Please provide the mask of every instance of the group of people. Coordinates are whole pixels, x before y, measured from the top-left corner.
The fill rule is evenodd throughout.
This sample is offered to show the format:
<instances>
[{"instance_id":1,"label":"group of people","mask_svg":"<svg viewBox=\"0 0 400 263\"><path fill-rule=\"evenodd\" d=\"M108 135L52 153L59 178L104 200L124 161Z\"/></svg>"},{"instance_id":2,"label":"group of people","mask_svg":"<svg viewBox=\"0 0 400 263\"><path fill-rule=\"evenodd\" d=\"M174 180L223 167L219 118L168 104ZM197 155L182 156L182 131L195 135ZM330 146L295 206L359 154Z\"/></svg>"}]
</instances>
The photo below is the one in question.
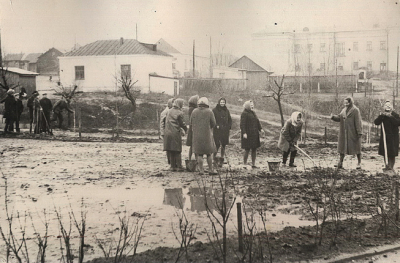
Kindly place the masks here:
<instances>
[{"instance_id":1,"label":"group of people","mask_svg":"<svg viewBox=\"0 0 400 263\"><path fill-rule=\"evenodd\" d=\"M189 98L189 125L185 125L183 109L184 99L170 99L166 108L161 114L160 130L168 160L172 171L183 171L182 162L182 136L187 132L186 146L190 146L188 159L191 160L193 155L195 156L200 174L204 174L203 159L206 156L210 174L216 174L213 164L216 159L217 153L221 148L221 159L225 154L225 149L229 142L229 134L232 127L232 119L229 111L226 106L227 100L221 97L213 110L209 109L209 102L207 98L196 95ZM338 144L339 162L335 166L339 169L344 169L343 164L345 155L356 155L358 160L356 168L361 169L362 120L361 114L352 97L346 97L344 101L344 107L339 114L330 116L331 120L340 123L339 127ZM375 125L381 125L381 134L378 154L384 156L386 166L384 170L393 170L395 159L398 155L399 145L399 134L400 118L389 101L385 101L383 112L374 120ZM244 149L243 164L247 165L249 154L251 154L251 165L253 169L258 168L256 164L257 148L261 147L260 138L265 134L254 108L254 101L246 101L243 106L243 110L240 120L241 148ZM289 167L296 167L294 162L298 149L297 143L300 138L303 124L303 116L302 112L294 111L281 129L278 143L278 147L282 152L282 166L286 165L289 158Z\"/></svg>"},{"instance_id":2,"label":"group of people","mask_svg":"<svg viewBox=\"0 0 400 263\"><path fill-rule=\"evenodd\" d=\"M43 93L41 98L39 100L39 93L35 90L28 99L26 104L29 112L30 134L32 131L37 134L44 133L52 134L51 122L58 120L58 127L61 128L63 121L62 111L65 109L69 112L73 112L69 105L68 100L64 97L55 103L54 106L49 98L47 98L47 93ZM15 124L15 130L18 134L20 131L20 121L24 108L23 102L27 97L26 91L21 88L21 92L17 93L12 89L8 89L6 98L1 102L4 102L4 111L3 118L5 118L5 122L4 133L14 132L14 122ZM51 119L51 113L53 110L53 116Z\"/></svg>"}]
</instances>

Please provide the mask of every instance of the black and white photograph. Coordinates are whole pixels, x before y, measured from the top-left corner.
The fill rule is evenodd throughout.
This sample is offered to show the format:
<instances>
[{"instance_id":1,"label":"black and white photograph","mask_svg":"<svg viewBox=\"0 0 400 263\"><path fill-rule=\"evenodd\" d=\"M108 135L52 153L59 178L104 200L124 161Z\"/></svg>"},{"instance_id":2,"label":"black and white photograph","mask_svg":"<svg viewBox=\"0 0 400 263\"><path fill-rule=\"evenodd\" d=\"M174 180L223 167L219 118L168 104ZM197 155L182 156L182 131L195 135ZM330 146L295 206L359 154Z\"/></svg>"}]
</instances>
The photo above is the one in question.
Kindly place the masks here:
<instances>
[{"instance_id":1,"label":"black and white photograph","mask_svg":"<svg viewBox=\"0 0 400 263\"><path fill-rule=\"evenodd\" d=\"M0 0L0 263L110 263L163 262L223 263L328 262L400 262L400 173L399 150L400 102L399 92L400 2L396 0L36 0Z\"/></svg>"}]
</instances>

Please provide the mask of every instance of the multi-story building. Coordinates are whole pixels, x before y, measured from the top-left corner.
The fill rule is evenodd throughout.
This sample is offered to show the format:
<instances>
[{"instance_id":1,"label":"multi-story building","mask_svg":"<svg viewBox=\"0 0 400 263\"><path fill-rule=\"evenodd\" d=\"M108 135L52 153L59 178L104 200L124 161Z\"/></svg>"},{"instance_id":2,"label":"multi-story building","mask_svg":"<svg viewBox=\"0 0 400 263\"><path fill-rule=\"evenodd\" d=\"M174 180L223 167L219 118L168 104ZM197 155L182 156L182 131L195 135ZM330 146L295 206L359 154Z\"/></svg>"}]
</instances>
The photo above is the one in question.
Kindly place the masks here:
<instances>
[{"instance_id":1,"label":"multi-story building","mask_svg":"<svg viewBox=\"0 0 400 263\"><path fill-rule=\"evenodd\" d=\"M366 70L371 75L381 74L381 76L385 76L397 70L397 48L400 43L400 28L375 29L358 31L318 32L311 32L305 27L302 32L272 32L264 31L252 34L253 50L253 56L258 58L268 71L272 71L275 75L304 76L317 76L332 75L336 74L336 69L341 76L343 73L356 74L362 69Z\"/></svg>"}]
</instances>

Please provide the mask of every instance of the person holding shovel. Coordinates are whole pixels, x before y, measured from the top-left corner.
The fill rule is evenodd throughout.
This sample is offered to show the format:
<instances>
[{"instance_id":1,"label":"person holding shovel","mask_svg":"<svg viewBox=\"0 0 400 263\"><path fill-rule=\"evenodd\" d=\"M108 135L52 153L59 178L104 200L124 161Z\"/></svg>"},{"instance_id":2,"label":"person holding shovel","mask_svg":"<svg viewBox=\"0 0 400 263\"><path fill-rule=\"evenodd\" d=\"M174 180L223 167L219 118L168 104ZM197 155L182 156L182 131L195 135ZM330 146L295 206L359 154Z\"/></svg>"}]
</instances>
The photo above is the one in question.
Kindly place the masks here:
<instances>
[{"instance_id":1,"label":"person holding shovel","mask_svg":"<svg viewBox=\"0 0 400 263\"><path fill-rule=\"evenodd\" d=\"M181 154L182 150L182 137L181 132L182 128L186 133L187 129L184 119L182 109L184 103L184 99L176 99L173 104L173 107L169 110L165 119L164 140L163 144L164 146L164 151L169 152L170 156L170 165L172 171L183 171Z\"/></svg>"},{"instance_id":2,"label":"person holding shovel","mask_svg":"<svg viewBox=\"0 0 400 263\"><path fill-rule=\"evenodd\" d=\"M289 166L292 167L298 167L294 164L294 160L297 153L297 149L295 146L297 142L300 137L303 123L302 117L302 113L296 111L292 113L291 117L287 120L281 130L280 137L278 143L278 148L283 151L283 157L282 164L285 166L290 153L290 157Z\"/></svg>"},{"instance_id":3,"label":"person holding shovel","mask_svg":"<svg viewBox=\"0 0 400 263\"><path fill-rule=\"evenodd\" d=\"M243 160L244 165L247 165L247 162L250 150L251 150L252 166L253 169L258 168L255 164L256 160L257 150L261 145L260 138L260 133L264 134L264 130L263 130L260 122L254 110L254 105L253 101L249 100L243 104L244 109L241 115L240 121L241 139L241 147L245 150Z\"/></svg>"},{"instance_id":4,"label":"person holding shovel","mask_svg":"<svg viewBox=\"0 0 400 263\"><path fill-rule=\"evenodd\" d=\"M340 122L340 126L338 140L338 153L340 154L340 158L336 168L343 169L343 162L345 155L357 155L358 163L356 169L361 169L361 149L362 127L362 121L360 111L354 104L354 101L352 97L347 97L344 101L345 106L342 110L338 115L331 115L331 119L336 122Z\"/></svg>"},{"instance_id":5,"label":"person holding shovel","mask_svg":"<svg viewBox=\"0 0 400 263\"><path fill-rule=\"evenodd\" d=\"M377 125L381 125L381 135L380 137L378 155L384 156L385 166L384 170L393 170L396 156L398 156L399 144L399 132L400 118L398 114L393 111L393 107L390 101L386 101L383 107L384 111L375 119L374 124Z\"/></svg>"},{"instance_id":6,"label":"person holding shovel","mask_svg":"<svg viewBox=\"0 0 400 263\"><path fill-rule=\"evenodd\" d=\"M213 130L213 134L216 147L216 151L214 154L214 161L216 161L216 156L219 149L221 146L221 159L223 160L225 153L225 148L229 143L229 133L232 125L232 121L230 113L226 106L226 98L220 98L217 105L213 110L214 115L216 120L216 125ZM222 166L222 162L218 165Z\"/></svg>"}]
</instances>

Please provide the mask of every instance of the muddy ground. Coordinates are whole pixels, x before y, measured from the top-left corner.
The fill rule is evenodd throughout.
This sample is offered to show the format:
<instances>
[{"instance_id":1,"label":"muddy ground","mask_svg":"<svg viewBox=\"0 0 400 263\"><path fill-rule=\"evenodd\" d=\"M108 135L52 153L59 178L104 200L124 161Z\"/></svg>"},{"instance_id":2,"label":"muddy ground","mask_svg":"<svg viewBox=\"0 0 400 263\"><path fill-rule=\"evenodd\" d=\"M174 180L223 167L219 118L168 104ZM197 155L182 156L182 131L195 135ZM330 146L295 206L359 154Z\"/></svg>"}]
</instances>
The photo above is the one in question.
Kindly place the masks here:
<instances>
[{"instance_id":1,"label":"muddy ground","mask_svg":"<svg viewBox=\"0 0 400 263\"><path fill-rule=\"evenodd\" d=\"M68 230L71 219L69 215L73 212L79 223L82 210L86 214L85 261L104 256L96 240L116 240L120 225L118 219L126 215L133 220L146 217L137 253L148 251L137 256L138 262L175 262L179 244L172 231L178 229L180 208L182 204L188 220L198 226L190 253L190 262L216 262L221 259L216 256L207 236L212 231L199 187L210 187L216 178L208 175L201 177L196 173L169 171L162 145L157 136L149 135L126 134L116 140L108 133L84 134L81 140L73 132L56 130L53 137L38 137L27 135L8 135L1 139L1 170L2 174L0 198L0 207L2 212L1 223L3 230L7 230L5 204L9 214L20 215L22 227L26 227L26 235L30 260L36 259L37 247L37 234L44 236L44 222L47 217L49 224L46 262L59 262L65 250L60 249L61 234L56 212L62 216L61 221ZM344 164L346 170L336 174L332 168L337 161L336 144L332 142L327 145L309 140L302 148L313 158L315 163L300 154L296 159L297 169L283 167L277 172L269 172L268 161L281 159L274 138L263 138L263 146L258 150L257 169L242 165L242 153L238 139L233 139L227 149L227 159L234 182L234 187L230 188L230 195L243 204L248 216L257 208L265 208L266 228L262 227L262 220L256 215L254 221L261 236L270 236L273 254L264 249L262 259L253 256L253 261L267 262L272 254L274 262L306 260L329 260L341 253L350 253L396 241L398 235L387 227L383 231L381 221L376 215L376 188L384 199L388 203L393 176L381 173L383 166L383 158L377 155L377 145L366 146L363 150L363 171L356 170L356 157L346 157ZM328 223L322 246L315 246L315 222L305 202L310 195L310 184L314 183L317 175L324 178L336 178L344 200L352 200L351 211L343 210L342 220L347 219L337 240L332 244L332 223ZM230 248L228 262L237 262L242 255L236 252L237 218L235 204L228 223L228 233ZM70 235L72 251L77 261L80 234L72 221ZM14 218L13 225L17 239L21 239L20 223ZM0 259L6 258L5 243L1 241ZM8 202L4 202L7 181ZM219 172L225 175L228 163ZM183 157L187 156L188 149L184 146ZM25 223L22 219L25 213L29 214ZM109 262L104 260L96 260L92 262ZM314 165L319 167L316 171Z\"/></svg>"}]
</instances>

